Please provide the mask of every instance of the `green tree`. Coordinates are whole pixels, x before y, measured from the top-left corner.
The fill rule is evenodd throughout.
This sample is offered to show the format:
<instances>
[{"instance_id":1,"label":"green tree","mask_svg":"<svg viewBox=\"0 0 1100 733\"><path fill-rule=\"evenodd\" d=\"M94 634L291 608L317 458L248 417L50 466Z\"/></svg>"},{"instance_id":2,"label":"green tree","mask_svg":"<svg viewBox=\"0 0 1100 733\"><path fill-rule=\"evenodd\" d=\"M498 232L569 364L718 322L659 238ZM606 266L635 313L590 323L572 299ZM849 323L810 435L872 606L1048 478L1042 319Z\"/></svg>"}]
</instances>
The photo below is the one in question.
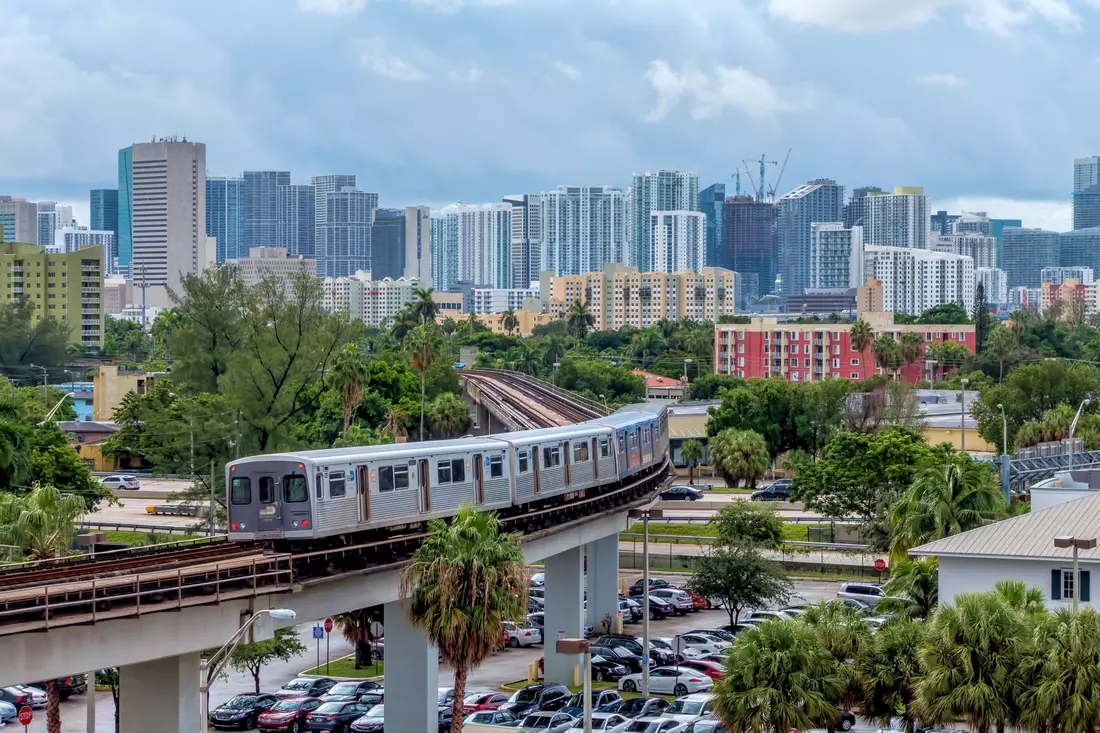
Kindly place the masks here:
<instances>
[{"instance_id":1,"label":"green tree","mask_svg":"<svg viewBox=\"0 0 1100 733\"><path fill-rule=\"evenodd\" d=\"M726 375L718 375L708 374L692 380L684 397L685 401L707 401L719 398L723 390L745 386L745 379Z\"/></svg>"},{"instance_id":2,"label":"green tree","mask_svg":"<svg viewBox=\"0 0 1100 733\"><path fill-rule=\"evenodd\" d=\"M414 292L414 300L410 306L410 310L413 315L420 324L434 324L436 316L438 313L438 307L434 300L434 288L416 288Z\"/></svg>"},{"instance_id":3,"label":"green tree","mask_svg":"<svg viewBox=\"0 0 1100 733\"><path fill-rule=\"evenodd\" d=\"M912 706L916 697L916 686L920 673L920 651L923 638L923 626L913 621L898 619L883 625L863 648L856 662L856 671L862 682L862 697L860 704L862 714L883 727L889 727L893 719L899 717L905 722L905 733L914 733L916 721Z\"/></svg>"},{"instance_id":4,"label":"green tree","mask_svg":"<svg viewBox=\"0 0 1100 733\"><path fill-rule=\"evenodd\" d=\"M976 353L982 353L985 349L987 339L993 327L993 320L989 313L987 296L983 282L979 281L975 289L975 293L972 319L975 326Z\"/></svg>"},{"instance_id":5,"label":"green tree","mask_svg":"<svg viewBox=\"0 0 1100 733\"><path fill-rule=\"evenodd\" d=\"M294 627L276 630L273 639L238 646L232 653L229 660L229 665L238 672L250 674L254 681L256 695L260 693L260 677L262 669L267 665L277 660L288 661L292 658L304 654L307 650L298 637Z\"/></svg>"},{"instance_id":6,"label":"green tree","mask_svg":"<svg viewBox=\"0 0 1100 733\"><path fill-rule=\"evenodd\" d=\"M880 336L874 340L871 346L871 354L885 377L890 378L892 371L897 369L901 362L901 351L898 342L887 336Z\"/></svg>"},{"instance_id":7,"label":"green tree","mask_svg":"<svg viewBox=\"0 0 1100 733\"><path fill-rule=\"evenodd\" d=\"M712 465L735 487L742 481L747 482L750 488L755 488L756 482L766 473L769 463L768 449L763 437L754 431L726 429L710 439L709 444Z\"/></svg>"},{"instance_id":8,"label":"green tree","mask_svg":"<svg viewBox=\"0 0 1100 733\"><path fill-rule=\"evenodd\" d=\"M408 413L404 410L398 407L390 407L386 414L385 421L382 427L383 432L388 433L393 436L396 442L401 442L402 439L407 439L408 435L407 427L408 423Z\"/></svg>"},{"instance_id":9,"label":"green tree","mask_svg":"<svg viewBox=\"0 0 1100 733\"><path fill-rule=\"evenodd\" d=\"M640 333L633 343L632 348L633 355L640 360L641 366L643 370L647 367L651 358L658 356L666 350L666 345L659 332L652 329L647 329Z\"/></svg>"},{"instance_id":10,"label":"green tree","mask_svg":"<svg viewBox=\"0 0 1100 733\"><path fill-rule=\"evenodd\" d=\"M1003 579L995 583L993 592L1001 598L1014 610L1028 616L1043 615L1048 611L1042 591L1034 586L1028 586L1024 581L1011 579Z\"/></svg>"},{"instance_id":11,"label":"green tree","mask_svg":"<svg viewBox=\"0 0 1100 733\"><path fill-rule=\"evenodd\" d=\"M853 325L849 332L851 344L860 354L862 377L867 379L866 368L866 352L875 339L874 331L870 324L862 319L858 319Z\"/></svg>"},{"instance_id":12,"label":"green tree","mask_svg":"<svg viewBox=\"0 0 1100 733\"><path fill-rule=\"evenodd\" d=\"M430 643L439 650L441 661L454 669L454 704L451 733L461 733L466 682L469 672L484 662L501 643L501 628L504 620L519 618L526 608L528 578L525 558L514 533L501 533L501 523L495 514L478 512L470 506L463 506L450 524L440 519L430 519L428 535L413 555L401 578L401 596L409 599L409 620L415 626L424 630Z\"/></svg>"},{"instance_id":13,"label":"green tree","mask_svg":"<svg viewBox=\"0 0 1100 733\"><path fill-rule=\"evenodd\" d=\"M116 318L106 318L103 352L109 356L124 356L133 361L138 361L143 357L152 353L151 345L143 327L138 323L129 320Z\"/></svg>"},{"instance_id":14,"label":"green tree","mask_svg":"<svg viewBox=\"0 0 1100 733\"><path fill-rule=\"evenodd\" d=\"M1057 611L1044 633L1040 650L1025 657L1029 675L1034 678L1020 696L1020 720L1028 729L1065 733L1094 733L1100 713L1100 615L1090 607L1078 612L1063 608Z\"/></svg>"},{"instance_id":15,"label":"green tree","mask_svg":"<svg viewBox=\"0 0 1100 733\"><path fill-rule=\"evenodd\" d=\"M174 305L172 311L175 324L166 333L169 348L174 356L172 378L196 391L217 392L222 378L229 372L231 361L250 345L246 343L247 334L248 300L245 287L228 265L206 268L200 275L187 275L182 279L180 292L169 290L169 295Z\"/></svg>"},{"instance_id":16,"label":"green tree","mask_svg":"<svg viewBox=\"0 0 1100 733\"><path fill-rule=\"evenodd\" d=\"M963 454L955 454L944 463L923 468L912 485L894 508L892 519L894 530L893 553L900 558L910 548L920 544L963 532L986 524L1002 516L1004 511L1004 501L991 464L978 462Z\"/></svg>"},{"instance_id":17,"label":"green tree","mask_svg":"<svg viewBox=\"0 0 1100 733\"><path fill-rule=\"evenodd\" d=\"M861 681L851 660L855 660L869 643L872 633L871 627L860 612L838 601L833 601L810 606L796 621L810 627L821 645L829 654L833 662L831 673L835 678L841 690L841 706L845 709L853 709L862 695Z\"/></svg>"},{"instance_id":18,"label":"green tree","mask_svg":"<svg viewBox=\"0 0 1100 733\"><path fill-rule=\"evenodd\" d=\"M364 390L369 379L369 368L359 349L354 344L348 343L332 360L332 374L333 380L340 389L342 398L343 420L342 437L346 440L351 417L363 400Z\"/></svg>"},{"instance_id":19,"label":"green tree","mask_svg":"<svg viewBox=\"0 0 1100 733\"><path fill-rule=\"evenodd\" d=\"M764 437L770 458L774 460L781 454L794 449L806 449L805 433L800 435L798 415L799 409L799 392L804 386L777 379L747 379L743 385L724 390L721 395L721 404L716 408L711 408L707 429L708 436L715 436L726 429L751 430Z\"/></svg>"},{"instance_id":20,"label":"green tree","mask_svg":"<svg viewBox=\"0 0 1100 733\"><path fill-rule=\"evenodd\" d=\"M698 440L692 439L688 439L683 441L680 447L680 456L687 464L689 472L689 484L694 485L695 468L703 454L702 445Z\"/></svg>"},{"instance_id":21,"label":"green tree","mask_svg":"<svg viewBox=\"0 0 1100 733\"><path fill-rule=\"evenodd\" d=\"M907 366L923 361L926 355L926 347L925 342L921 334L914 332L906 332L901 335L900 344L900 351L902 359Z\"/></svg>"},{"instance_id":22,"label":"green tree","mask_svg":"<svg viewBox=\"0 0 1100 733\"><path fill-rule=\"evenodd\" d=\"M584 301L576 300L571 304L566 317L567 330L570 335L579 340L583 340L594 325L595 319L591 314L589 301Z\"/></svg>"},{"instance_id":23,"label":"green tree","mask_svg":"<svg viewBox=\"0 0 1100 733\"><path fill-rule=\"evenodd\" d=\"M918 324L942 325L965 324L972 322L969 317L964 308L954 303L935 306L923 312L917 319Z\"/></svg>"},{"instance_id":24,"label":"green tree","mask_svg":"<svg viewBox=\"0 0 1100 733\"><path fill-rule=\"evenodd\" d=\"M57 558L68 554L70 544L75 533L77 523L85 514L85 503L80 497L70 494L63 494L57 487L41 484L35 486L28 495L0 493L0 544L22 548L28 560L41 560Z\"/></svg>"},{"instance_id":25,"label":"green tree","mask_svg":"<svg viewBox=\"0 0 1100 733\"><path fill-rule=\"evenodd\" d=\"M425 421L426 393L425 381L427 373L435 364L442 354L442 346L437 331L431 326L421 325L414 329L406 339L405 345L411 367L420 375L421 385L420 427L419 436L420 441L425 439L424 425Z\"/></svg>"},{"instance_id":26,"label":"green tree","mask_svg":"<svg viewBox=\"0 0 1100 733\"><path fill-rule=\"evenodd\" d=\"M23 413L13 395L9 396L0 396L0 489L7 489L24 485L28 482L31 474L31 432L23 418Z\"/></svg>"},{"instance_id":27,"label":"green tree","mask_svg":"<svg viewBox=\"0 0 1100 733\"><path fill-rule=\"evenodd\" d=\"M414 329L421 324L417 315L412 311L411 307L406 307L388 321L391 329L391 334L396 341L403 342L410 333ZM456 324L456 331L458 327Z\"/></svg>"},{"instance_id":28,"label":"green tree","mask_svg":"<svg viewBox=\"0 0 1100 733\"><path fill-rule=\"evenodd\" d=\"M31 481L36 484L55 486L65 494L80 497L86 511L94 511L100 501L111 499L111 492L98 481L87 464L82 461L74 448L69 445L63 433L56 423L50 423L34 428L31 460Z\"/></svg>"},{"instance_id":29,"label":"green tree","mask_svg":"<svg viewBox=\"0 0 1100 733\"><path fill-rule=\"evenodd\" d=\"M469 408L464 400L456 395L448 393L435 398L427 405L427 417L433 433L437 438L454 438L465 432L470 422Z\"/></svg>"},{"instance_id":30,"label":"green tree","mask_svg":"<svg viewBox=\"0 0 1100 733\"><path fill-rule=\"evenodd\" d=\"M902 617L913 619L925 619L931 616L937 605L939 588L938 562L935 557L907 559L894 565L891 569L890 577L885 587L888 598L880 602L881 610L893 612Z\"/></svg>"},{"instance_id":31,"label":"green tree","mask_svg":"<svg viewBox=\"0 0 1100 733\"><path fill-rule=\"evenodd\" d=\"M710 524L715 528L719 544L725 546L741 545L773 549L777 549L783 544L783 522L774 508L765 504L743 501L734 501L725 506L711 519Z\"/></svg>"},{"instance_id":32,"label":"green tree","mask_svg":"<svg viewBox=\"0 0 1100 733\"><path fill-rule=\"evenodd\" d=\"M359 669L372 663L373 657L371 643L377 641L370 633L370 626L373 621L384 621L382 607L377 606L334 615L334 624L346 641L354 646L354 668Z\"/></svg>"},{"instance_id":33,"label":"green tree","mask_svg":"<svg viewBox=\"0 0 1100 733\"><path fill-rule=\"evenodd\" d=\"M508 309L502 314L501 325L507 333L511 334L513 331L517 330L519 326L519 322L514 310L512 309Z\"/></svg>"},{"instance_id":34,"label":"green tree","mask_svg":"<svg viewBox=\"0 0 1100 733\"><path fill-rule=\"evenodd\" d=\"M1076 410L1072 405L1060 404L1045 413L1040 421L1026 423L1016 432L1014 445L1018 448L1025 448L1041 443L1068 439L1070 428L1076 416ZM1088 405L1082 413L1073 437L1083 440L1086 451L1100 449L1100 415L1094 412L1088 412L1092 405Z\"/></svg>"},{"instance_id":35,"label":"green tree","mask_svg":"<svg viewBox=\"0 0 1100 733\"><path fill-rule=\"evenodd\" d=\"M33 364L49 368L65 365L70 334L68 325L48 316L32 323L35 312L35 303L28 300L5 300L0 303L0 365L7 367L25 367Z\"/></svg>"},{"instance_id":36,"label":"green tree","mask_svg":"<svg viewBox=\"0 0 1100 733\"><path fill-rule=\"evenodd\" d=\"M719 716L732 730L759 733L786 733L791 730L806 730L823 724L834 725L839 716L838 703L842 695L842 685L835 675L835 664L810 627L799 623L778 622L761 624L740 633L726 660L724 678L715 682L715 709Z\"/></svg>"},{"instance_id":37,"label":"green tree","mask_svg":"<svg viewBox=\"0 0 1100 733\"><path fill-rule=\"evenodd\" d=\"M766 558L754 546L739 544L731 546L718 546L701 559L696 570L687 584L697 595L707 599L712 605L724 607L729 616L730 624L737 624L741 612L751 608L763 608L786 602L791 594L791 584L778 564Z\"/></svg>"},{"instance_id":38,"label":"green tree","mask_svg":"<svg viewBox=\"0 0 1100 733\"><path fill-rule=\"evenodd\" d=\"M997 359L999 367L997 383L1003 382L1004 376L1004 362L1017 350L1012 334L1008 328L994 326L985 342L985 351Z\"/></svg>"}]
</instances>

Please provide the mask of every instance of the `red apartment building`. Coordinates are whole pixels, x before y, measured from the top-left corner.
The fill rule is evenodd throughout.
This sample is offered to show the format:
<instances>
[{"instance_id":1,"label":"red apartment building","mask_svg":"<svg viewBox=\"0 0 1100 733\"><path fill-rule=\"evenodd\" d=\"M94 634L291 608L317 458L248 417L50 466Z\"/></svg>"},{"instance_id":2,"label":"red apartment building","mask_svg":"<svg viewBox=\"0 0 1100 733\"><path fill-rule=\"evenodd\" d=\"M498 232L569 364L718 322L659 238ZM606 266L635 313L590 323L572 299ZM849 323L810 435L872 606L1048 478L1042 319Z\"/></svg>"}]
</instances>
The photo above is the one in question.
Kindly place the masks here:
<instances>
[{"instance_id":1,"label":"red apartment building","mask_svg":"<svg viewBox=\"0 0 1100 733\"><path fill-rule=\"evenodd\" d=\"M747 378L781 376L793 382L805 382L844 378L858 380L869 378L880 372L868 347L862 354L851 345L849 333L853 324L809 324L781 323L775 318L753 318L750 324L717 324L715 341L715 373ZM974 354L976 342L974 325L894 325L892 313L869 313L861 313L861 318L872 326L876 338L882 336L898 339L906 332L918 332L929 346L949 341L962 345ZM912 384L922 380L931 380L931 373L925 361L901 367L900 378Z\"/></svg>"}]
</instances>

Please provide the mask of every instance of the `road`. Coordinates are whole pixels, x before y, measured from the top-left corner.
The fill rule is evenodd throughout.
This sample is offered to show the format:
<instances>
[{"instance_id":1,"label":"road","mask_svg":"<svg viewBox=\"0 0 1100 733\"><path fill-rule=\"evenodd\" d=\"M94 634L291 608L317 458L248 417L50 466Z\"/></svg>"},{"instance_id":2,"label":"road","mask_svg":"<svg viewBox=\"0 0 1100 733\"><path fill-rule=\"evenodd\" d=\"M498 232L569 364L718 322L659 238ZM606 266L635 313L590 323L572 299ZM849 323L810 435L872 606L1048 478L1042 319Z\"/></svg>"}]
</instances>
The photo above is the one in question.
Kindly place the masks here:
<instances>
[{"instance_id":1,"label":"road","mask_svg":"<svg viewBox=\"0 0 1100 733\"><path fill-rule=\"evenodd\" d=\"M504 683L526 678L528 664L543 654L542 645L529 648L506 649L497 653L469 676L468 687L495 688ZM297 676L299 672L316 664L315 643L311 637L311 629L317 621L298 625L299 637L308 650L306 654L286 662L277 661L265 667L261 677L261 689L271 692ZM669 637L688 630L729 623L728 614L722 610L710 610L654 622L649 626L654 637ZM229 678L215 683L211 691L211 708L215 707L236 694L255 691L251 675L230 672ZM86 697L80 694L62 703L62 730L66 733L86 733ZM825 581L795 581L795 593L805 602L818 602L834 598L840 583ZM107 733L114 730L114 704L109 692L96 693L96 733ZM351 653L351 646L335 633L331 640L331 658L335 659ZM28 733L46 733L44 708L35 711ZM453 671L441 668L439 674L439 686L450 686L453 682ZM626 625L626 632L641 635L641 623ZM622 577L632 584L641 575L637 573L624 573ZM688 577L674 574L663 574L669 580ZM322 662L326 654L323 642L320 651ZM15 731L18 726L10 726L9 730Z\"/></svg>"}]
</instances>

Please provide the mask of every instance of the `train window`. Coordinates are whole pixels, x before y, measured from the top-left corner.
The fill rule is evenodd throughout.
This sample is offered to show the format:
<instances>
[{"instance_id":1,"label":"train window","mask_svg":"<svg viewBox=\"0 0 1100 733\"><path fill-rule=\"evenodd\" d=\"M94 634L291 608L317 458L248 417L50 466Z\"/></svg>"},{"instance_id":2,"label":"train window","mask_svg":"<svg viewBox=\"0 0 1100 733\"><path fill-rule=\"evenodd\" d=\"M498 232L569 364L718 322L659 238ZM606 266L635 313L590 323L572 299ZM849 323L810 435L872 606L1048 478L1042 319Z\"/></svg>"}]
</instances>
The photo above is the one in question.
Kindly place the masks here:
<instances>
[{"instance_id":1,"label":"train window","mask_svg":"<svg viewBox=\"0 0 1100 733\"><path fill-rule=\"evenodd\" d=\"M529 462L530 458L528 450L524 449L517 452L518 462L518 469L519 473L524 474L529 471Z\"/></svg>"},{"instance_id":2,"label":"train window","mask_svg":"<svg viewBox=\"0 0 1100 733\"><path fill-rule=\"evenodd\" d=\"M409 471L407 466L388 466L379 468L379 492L384 493L395 491L404 490L409 489Z\"/></svg>"},{"instance_id":3,"label":"train window","mask_svg":"<svg viewBox=\"0 0 1100 733\"><path fill-rule=\"evenodd\" d=\"M544 468L550 468L559 466L561 462L561 454L560 447L554 446L556 447L545 447L543 450L543 456Z\"/></svg>"},{"instance_id":4,"label":"train window","mask_svg":"<svg viewBox=\"0 0 1100 733\"><path fill-rule=\"evenodd\" d=\"M438 465L438 484L448 484L452 482L451 475L451 465L449 461L441 461Z\"/></svg>"},{"instance_id":5,"label":"train window","mask_svg":"<svg viewBox=\"0 0 1100 733\"><path fill-rule=\"evenodd\" d=\"M407 465L405 466L394 466L394 482L395 490L405 490L409 488L409 469Z\"/></svg>"},{"instance_id":6,"label":"train window","mask_svg":"<svg viewBox=\"0 0 1100 733\"><path fill-rule=\"evenodd\" d=\"M503 456L492 456L489 460L489 478L501 478L503 475Z\"/></svg>"},{"instance_id":7,"label":"train window","mask_svg":"<svg viewBox=\"0 0 1100 733\"><path fill-rule=\"evenodd\" d=\"M323 486L322 473L318 472L315 477L316 495L317 500L322 500Z\"/></svg>"},{"instance_id":8,"label":"train window","mask_svg":"<svg viewBox=\"0 0 1100 733\"><path fill-rule=\"evenodd\" d=\"M270 504L275 503L276 499L275 486L274 478L267 476L259 478L259 501L263 504Z\"/></svg>"},{"instance_id":9,"label":"train window","mask_svg":"<svg viewBox=\"0 0 1100 733\"><path fill-rule=\"evenodd\" d=\"M573 463L579 463L589 461L589 446L587 442L583 443L575 443L573 447Z\"/></svg>"},{"instance_id":10,"label":"train window","mask_svg":"<svg viewBox=\"0 0 1100 733\"><path fill-rule=\"evenodd\" d=\"M284 501L290 503L299 503L308 501L308 489L305 475L287 475L283 477L283 489Z\"/></svg>"},{"instance_id":11,"label":"train window","mask_svg":"<svg viewBox=\"0 0 1100 733\"><path fill-rule=\"evenodd\" d=\"M451 461L451 469L452 479L454 483L465 483L465 476L464 459L455 459Z\"/></svg>"},{"instance_id":12,"label":"train window","mask_svg":"<svg viewBox=\"0 0 1100 733\"><path fill-rule=\"evenodd\" d=\"M231 502L235 505L248 505L251 501L250 478L234 478L231 483Z\"/></svg>"},{"instance_id":13,"label":"train window","mask_svg":"<svg viewBox=\"0 0 1100 733\"><path fill-rule=\"evenodd\" d=\"M343 471L330 473L329 480L329 498L331 499L344 497L346 494L346 481Z\"/></svg>"},{"instance_id":14,"label":"train window","mask_svg":"<svg viewBox=\"0 0 1100 733\"><path fill-rule=\"evenodd\" d=\"M600 457L605 458L610 457L610 441L605 438L600 439L599 445Z\"/></svg>"}]
</instances>

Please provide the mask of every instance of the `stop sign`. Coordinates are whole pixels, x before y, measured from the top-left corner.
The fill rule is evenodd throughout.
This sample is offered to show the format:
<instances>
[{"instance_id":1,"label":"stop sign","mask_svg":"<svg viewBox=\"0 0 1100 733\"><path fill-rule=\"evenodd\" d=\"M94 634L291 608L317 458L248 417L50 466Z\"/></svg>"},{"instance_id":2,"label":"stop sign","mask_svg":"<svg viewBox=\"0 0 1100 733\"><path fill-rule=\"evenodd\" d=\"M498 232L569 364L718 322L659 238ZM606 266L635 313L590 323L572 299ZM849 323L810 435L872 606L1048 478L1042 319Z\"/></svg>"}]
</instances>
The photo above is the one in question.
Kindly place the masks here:
<instances>
[{"instance_id":1,"label":"stop sign","mask_svg":"<svg viewBox=\"0 0 1100 733\"><path fill-rule=\"evenodd\" d=\"M326 618L324 622L324 629L326 633L331 632L333 627L333 620L330 618Z\"/></svg>"},{"instance_id":2,"label":"stop sign","mask_svg":"<svg viewBox=\"0 0 1100 733\"><path fill-rule=\"evenodd\" d=\"M18 712L18 721L25 726L28 726L32 721L33 716L31 707L26 706L22 706Z\"/></svg>"},{"instance_id":3,"label":"stop sign","mask_svg":"<svg viewBox=\"0 0 1100 733\"><path fill-rule=\"evenodd\" d=\"M881 572L886 570L887 565L884 559L879 558L874 561L874 567L876 571Z\"/></svg>"}]
</instances>

